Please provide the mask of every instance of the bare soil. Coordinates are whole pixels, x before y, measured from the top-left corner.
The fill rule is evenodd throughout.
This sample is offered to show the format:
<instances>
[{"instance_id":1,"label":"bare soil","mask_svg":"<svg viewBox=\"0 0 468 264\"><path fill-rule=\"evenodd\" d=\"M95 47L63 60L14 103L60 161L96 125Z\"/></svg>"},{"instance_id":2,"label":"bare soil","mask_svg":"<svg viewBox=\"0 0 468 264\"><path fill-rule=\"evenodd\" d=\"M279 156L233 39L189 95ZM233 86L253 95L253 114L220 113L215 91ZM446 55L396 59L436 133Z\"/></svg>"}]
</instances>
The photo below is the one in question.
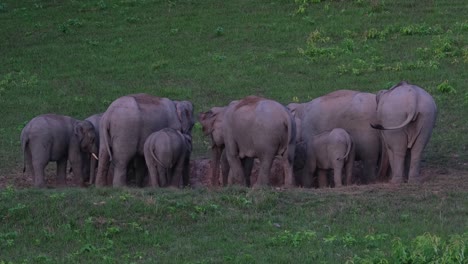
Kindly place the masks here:
<instances>
[{"instance_id":1,"label":"bare soil","mask_svg":"<svg viewBox=\"0 0 468 264\"><path fill-rule=\"evenodd\" d=\"M421 174L423 181L423 186L431 188L435 191L440 190L453 190L468 191L468 171L464 170L460 170L442 167L443 168L431 167L427 166L422 168ZM194 188L212 187L211 182L211 159L198 159L191 161L190 168L191 174L190 185ZM9 186L13 186L17 188L28 188L33 186L31 177L22 172L22 169L19 168L7 174L0 178L0 189ZM356 179L353 185L337 189L336 191L345 192L358 192L370 189L391 188L397 188L397 186L390 184L385 181L375 182L368 185L361 185ZM271 169L270 180L271 185L275 187L281 187L283 184L283 172L282 167L278 160L275 160ZM51 188L58 187L55 182L55 165L51 162L46 169L47 186ZM256 182L259 170L259 163L256 159L251 178L252 185ZM361 165L357 161L353 173L358 176L361 172ZM67 186L73 186L71 173L67 179Z\"/></svg>"}]
</instances>

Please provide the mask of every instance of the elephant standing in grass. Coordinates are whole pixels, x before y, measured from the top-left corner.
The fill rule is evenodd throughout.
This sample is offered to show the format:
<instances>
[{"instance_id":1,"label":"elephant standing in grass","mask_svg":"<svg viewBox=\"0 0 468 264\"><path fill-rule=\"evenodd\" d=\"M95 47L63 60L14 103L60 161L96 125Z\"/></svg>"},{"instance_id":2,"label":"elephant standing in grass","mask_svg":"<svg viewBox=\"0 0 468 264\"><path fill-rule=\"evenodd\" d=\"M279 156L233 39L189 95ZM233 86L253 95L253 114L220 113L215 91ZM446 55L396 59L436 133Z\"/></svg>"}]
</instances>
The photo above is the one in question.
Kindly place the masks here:
<instances>
[{"instance_id":1,"label":"elephant standing in grass","mask_svg":"<svg viewBox=\"0 0 468 264\"><path fill-rule=\"evenodd\" d=\"M379 157L382 156L381 140L379 132L369 126L369 123L376 118L376 97L374 94L348 90L339 90L304 103L292 103L287 106L296 118L300 118L302 129L301 133L303 141L309 141L312 137L335 128L343 128L348 132L353 140L355 150L356 160L363 160L364 172L360 179L363 184L376 179L379 166Z\"/></svg>"},{"instance_id":2,"label":"elephant standing in grass","mask_svg":"<svg viewBox=\"0 0 468 264\"><path fill-rule=\"evenodd\" d=\"M280 156L285 176L285 186L290 187L294 186L295 182L293 176L293 166L295 146L296 129L294 120L290 112L282 105L276 101L254 96L250 96L231 104L225 109L224 120L222 126L222 134L224 138L226 155L230 167L229 172L229 183L246 182L244 170L246 168L242 164L242 159L248 158L252 159L257 157L260 161L260 166L259 175L257 179L256 186L263 186L268 184L270 171L275 156Z\"/></svg>"},{"instance_id":3,"label":"elephant standing in grass","mask_svg":"<svg viewBox=\"0 0 468 264\"><path fill-rule=\"evenodd\" d=\"M186 134L190 135L194 123L192 103L187 101L172 101L167 98L162 98L146 94L133 94L118 98L111 104L101 118L100 127L100 137L99 160L98 170L96 180L96 186L103 186L107 184L106 177L110 160L113 164L113 186L117 187L126 185L127 166L132 159L139 164L136 168L136 179L143 179L145 173L146 165L144 165L144 153L143 149L145 141L150 134L164 128L172 128ZM189 182L184 182L185 186Z\"/></svg>"},{"instance_id":4,"label":"elephant standing in grass","mask_svg":"<svg viewBox=\"0 0 468 264\"><path fill-rule=\"evenodd\" d=\"M169 185L176 187L180 187L180 183L189 181L190 154L192 149L191 136L187 134L183 134L179 131L171 128L166 128L151 134L146 140L144 147L144 154L150 177L150 186L155 187L165 187Z\"/></svg>"},{"instance_id":5,"label":"elephant standing in grass","mask_svg":"<svg viewBox=\"0 0 468 264\"><path fill-rule=\"evenodd\" d=\"M69 161L73 172L73 179L75 184L83 184L87 178L88 164L86 161L86 153L81 150L82 145L87 143L82 136L95 132L90 122L83 122L67 116L52 114L45 114L33 118L24 128L21 133L21 143L25 161L25 170L32 175L34 186L39 187L45 187L44 170L49 161L55 161L57 164L57 183L60 185L66 185L66 175L67 161Z\"/></svg>"},{"instance_id":6,"label":"elephant standing in grass","mask_svg":"<svg viewBox=\"0 0 468 264\"><path fill-rule=\"evenodd\" d=\"M345 180L344 182L347 186L351 184L352 173L355 153L353 142L350 135L343 129L339 128L336 128L331 131L322 133L309 138L307 145L307 157L305 167L305 171L303 175L303 181L304 187L311 187L314 174L318 169L318 187L332 186L327 181L327 169L334 169L334 187L341 187L343 183L343 175L345 175Z\"/></svg>"},{"instance_id":7,"label":"elephant standing in grass","mask_svg":"<svg viewBox=\"0 0 468 264\"><path fill-rule=\"evenodd\" d=\"M95 173L97 168L99 151L99 123L102 116L102 112L101 114L96 114L91 116L87 118L83 121L77 124L78 127L82 127L84 126L89 127L90 123L94 130L88 129L87 133L83 133L81 143L80 142L81 151L87 153L86 160L89 161L89 171L90 169L89 176L90 174L89 180L89 184L93 184L95 180Z\"/></svg>"},{"instance_id":8,"label":"elephant standing in grass","mask_svg":"<svg viewBox=\"0 0 468 264\"><path fill-rule=\"evenodd\" d=\"M420 182L420 164L422 153L431 136L435 124L437 113L437 108L434 100L431 95L421 88L406 82L401 82L388 90L383 90L378 93L376 98L377 106L377 123L371 124L372 127L381 130L383 140L389 156L390 167L392 172L391 183L400 183L404 182L406 177L409 182Z\"/></svg>"},{"instance_id":9,"label":"elephant standing in grass","mask_svg":"<svg viewBox=\"0 0 468 264\"><path fill-rule=\"evenodd\" d=\"M212 107L209 111L200 113L198 118L201 124L204 135L209 136L211 140L212 158L212 173L211 186L218 186L219 184L220 173L219 169L221 165L222 185L226 186L228 181L229 165L226 156L224 138L222 128L224 118L224 114L228 106L224 107ZM247 184L247 186L250 186L250 175L253 165L253 159L249 158L244 158L242 161ZM234 101L229 104L234 104L239 101Z\"/></svg>"}]
</instances>

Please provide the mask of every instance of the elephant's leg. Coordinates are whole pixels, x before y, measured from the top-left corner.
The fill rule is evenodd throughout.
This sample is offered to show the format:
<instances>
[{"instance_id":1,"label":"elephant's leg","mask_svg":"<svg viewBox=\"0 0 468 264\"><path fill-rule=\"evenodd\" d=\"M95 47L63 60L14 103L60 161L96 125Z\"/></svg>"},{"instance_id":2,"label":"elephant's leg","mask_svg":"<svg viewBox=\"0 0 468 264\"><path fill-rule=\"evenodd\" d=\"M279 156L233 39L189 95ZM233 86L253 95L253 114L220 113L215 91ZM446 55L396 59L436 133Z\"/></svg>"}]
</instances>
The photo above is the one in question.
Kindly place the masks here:
<instances>
[{"instance_id":1,"label":"elephant's leg","mask_svg":"<svg viewBox=\"0 0 468 264\"><path fill-rule=\"evenodd\" d=\"M244 183L245 178L244 177L242 165L240 160L237 154L232 153L226 153L226 154L230 169L229 171L228 184L231 185L235 184L239 184L243 185Z\"/></svg>"},{"instance_id":2,"label":"elephant's leg","mask_svg":"<svg viewBox=\"0 0 468 264\"><path fill-rule=\"evenodd\" d=\"M229 165L226 154L226 151L223 150L221 154L221 164L222 182L223 186L226 186L228 183L228 177L230 168Z\"/></svg>"},{"instance_id":3,"label":"elephant's leg","mask_svg":"<svg viewBox=\"0 0 468 264\"><path fill-rule=\"evenodd\" d=\"M43 144L39 142L35 142L40 144L30 144L29 146L31 154L32 172L33 172L34 186L40 188L45 187L45 175L44 170L49 161L49 153L51 153L51 146L47 145L48 146L41 145Z\"/></svg>"},{"instance_id":4,"label":"elephant's leg","mask_svg":"<svg viewBox=\"0 0 468 264\"><path fill-rule=\"evenodd\" d=\"M390 166L392 173L391 183L398 184L403 183L405 179L404 180L405 172L405 160L407 152L407 138L406 134L401 131L383 131L384 141L387 148L387 152L389 157Z\"/></svg>"},{"instance_id":5,"label":"elephant's leg","mask_svg":"<svg viewBox=\"0 0 468 264\"><path fill-rule=\"evenodd\" d=\"M328 186L328 171L324 169L318 169L318 184L319 188L323 188Z\"/></svg>"},{"instance_id":6,"label":"elephant's leg","mask_svg":"<svg viewBox=\"0 0 468 264\"><path fill-rule=\"evenodd\" d=\"M345 164L345 182L343 182L347 185L351 185L352 183L352 179L354 160L354 154L350 154L350 155L346 161Z\"/></svg>"},{"instance_id":7,"label":"elephant's leg","mask_svg":"<svg viewBox=\"0 0 468 264\"><path fill-rule=\"evenodd\" d=\"M34 174L34 178L33 176L34 182L34 186L40 188L45 187L45 177L44 170L48 162L45 158L41 157L38 157L32 161L32 166Z\"/></svg>"},{"instance_id":8,"label":"elephant's leg","mask_svg":"<svg viewBox=\"0 0 468 264\"><path fill-rule=\"evenodd\" d=\"M219 186L219 174L220 160L222 155L226 156L224 151L221 155L222 148L221 150L221 148L217 146L213 146L212 149L212 172L211 185L214 186Z\"/></svg>"},{"instance_id":9,"label":"elephant's leg","mask_svg":"<svg viewBox=\"0 0 468 264\"><path fill-rule=\"evenodd\" d=\"M183 173L184 169L185 157L180 157L178 161L174 164L174 167L170 170L171 175L169 175L169 179L170 186L177 188L179 188L181 184L182 180Z\"/></svg>"},{"instance_id":10,"label":"elephant's leg","mask_svg":"<svg viewBox=\"0 0 468 264\"><path fill-rule=\"evenodd\" d=\"M66 158L62 158L56 162L57 164L57 185L61 186L65 186L66 184L66 176L67 160ZM74 171L73 173L75 173Z\"/></svg>"},{"instance_id":11,"label":"elephant's leg","mask_svg":"<svg viewBox=\"0 0 468 264\"><path fill-rule=\"evenodd\" d=\"M182 181L183 187L189 186L190 182L190 153L187 153L183 161L182 176Z\"/></svg>"},{"instance_id":12,"label":"elephant's leg","mask_svg":"<svg viewBox=\"0 0 468 264\"><path fill-rule=\"evenodd\" d=\"M333 171L334 175L334 187L339 188L337 187L342 187L343 173L344 164L344 160L340 160L339 162L338 160L334 162L334 167Z\"/></svg>"},{"instance_id":13,"label":"elephant's leg","mask_svg":"<svg viewBox=\"0 0 468 264\"><path fill-rule=\"evenodd\" d=\"M98 162L92 155L90 158L90 175L89 184L93 184L95 183L96 171Z\"/></svg>"},{"instance_id":14,"label":"elephant's leg","mask_svg":"<svg viewBox=\"0 0 468 264\"><path fill-rule=\"evenodd\" d=\"M126 186L127 170L128 165L132 159L130 158L132 157L123 157L119 158L115 157L114 161L114 165L113 186L115 187L119 187Z\"/></svg>"},{"instance_id":15,"label":"elephant's leg","mask_svg":"<svg viewBox=\"0 0 468 264\"><path fill-rule=\"evenodd\" d=\"M148 169L149 175L149 186L154 187L159 187L159 183L157 178L158 176L156 165L154 163L156 162L149 156L151 155L145 155L145 158Z\"/></svg>"},{"instance_id":16,"label":"elephant's leg","mask_svg":"<svg viewBox=\"0 0 468 264\"><path fill-rule=\"evenodd\" d=\"M100 147L99 154L99 159L97 172L95 182L96 187L101 187L112 184L111 183L111 179L113 180L114 169L114 165L110 163L110 157L108 152L106 148L104 147Z\"/></svg>"},{"instance_id":17,"label":"elephant's leg","mask_svg":"<svg viewBox=\"0 0 468 264\"><path fill-rule=\"evenodd\" d=\"M168 183L168 170L170 170L158 165L157 168L158 179L160 187L167 187Z\"/></svg>"},{"instance_id":18,"label":"elephant's leg","mask_svg":"<svg viewBox=\"0 0 468 264\"><path fill-rule=\"evenodd\" d=\"M411 183L421 183L422 179L420 174L421 154L422 154L420 150L414 150L414 147L411 151L411 157L409 167L408 182Z\"/></svg>"},{"instance_id":19,"label":"elephant's leg","mask_svg":"<svg viewBox=\"0 0 468 264\"><path fill-rule=\"evenodd\" d=\"M25 161L24 167L25 165L25 170L26 174L31 176L34 183L34 174L32 158L31 152L29 147L28 146L25 150L24 157Z\"/></svg>"},{"instance_id":20,"label":"elephant's leg","mask_svg":"<svg viewBox=\"0 0 468 264\"><path fill-rule=\"evenodd\" d=\"M257 178L257 182L255 183L255 187L261 187L269 185L269 176L274 157L273 155L266 155L260 158L260 165L259 174Z\"/></svg>"},{"instance_id":21,"label":"elephant's leg","mask_svg":"<svg viewBox=\"0 0 468 264\"><path fill-rule=\"evenodd\" d=\"M315 159L310 159L306 164L303 170L302 179L303 187L307 188L311 188L313 184L314 179L314 175L317 168Z\"/></svg>"},{"instance_id":22,"label":"elephant's leg","mask_svg":"<svg viewBox=\"0 0 468 264\"><path fill-rule=\"evenodd\" d=\"M281 159L284 175L284 186L288 188L291 188L295 186L297 184L296 183L293 170L293 159L292 159L286 155L283 155L283 156Z\"/></svg>"},{"instance_id":23,"label":"elephant's leg","mask_svg":"<svg viewBox=\"0 0 468 264\"><path fill-rule=\"evenodd\" d=\"M245 180L246 186L250 187L251 185L251 173L254 163L254 158L246 157L247 158L243 158L241 162L242 162L243 171L245 176Z\"/></svg>"},{"instance_id":24,"label":"elephant's leg","mask_svg":"<svg viewBox=\"0 0 468 264\"><path fill-rule=\"evenodd\" d=\"M393 150L387 149L389 156L390 165L392 172L392 174L391 183L398 184L403 183L404 181L404 170L405 156L406 152L404 152Z\"/></svg>"}]
</instances>

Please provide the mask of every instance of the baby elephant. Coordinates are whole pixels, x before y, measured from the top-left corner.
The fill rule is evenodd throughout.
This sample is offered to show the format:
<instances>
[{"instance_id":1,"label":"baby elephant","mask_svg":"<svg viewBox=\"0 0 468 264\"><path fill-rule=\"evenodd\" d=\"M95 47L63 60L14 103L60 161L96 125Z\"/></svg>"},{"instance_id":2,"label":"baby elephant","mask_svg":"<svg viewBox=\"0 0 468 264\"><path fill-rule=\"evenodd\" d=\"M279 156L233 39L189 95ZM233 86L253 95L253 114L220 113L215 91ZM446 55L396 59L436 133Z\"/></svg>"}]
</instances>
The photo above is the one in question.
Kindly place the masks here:
<instances>
[{"instance_id":1,"label":"baby elephant","mask_svg":"<svg viewBox=\"0 0 468 264\"><path fill-rule=\"evenodd\" d=\"M318 183L319 187L327 186L327 169L334 169L334 187L342 187L342 182L343 168L346 176L346 185L352 184L351 183L352 172L355 155L354 145L350 135L343 129L336 128L331 131L322 133L311 138L307 145L307 162L303 180L305 187L310 187L314 173L318 168Z\"/></svg>"},{"instance_id":2,"label":"baby elephant","mask_svg":"<svg viewBox=\"0 0 468 264\"><path fill-rule=\"evenodd\" d=\"M166 128L151 134L146 140L144 146L144 154L150 177L150 186L155 187L165 187L169 185L179 188L182 178L184 186L188 184L189 176L189 169L190 155L192 150L191 135L183 134L179 131L171 128Z\"/></svg>"},{"instance_id":3,"label":"baby elephant","mask_svg":"<svg viewBox=\"0 0 468 264\"><path fill-rule=\"evenodd\" d=\"M32 175L35 187L45 187L44 176L44 169L49 161L57 161L57 181L59 185L64 185L66 181L66 173L67 161L69 161L73 172L75 184L82 184L87 177L87 171L90 169L85 161L86 155L81 148L84 143L83 136L95 132L92 124L86 121L80 121L65 115L45 114L33 118L24 128L21 133L21 143L25 161L25 169Z\"/></svg>"}]
</instances>

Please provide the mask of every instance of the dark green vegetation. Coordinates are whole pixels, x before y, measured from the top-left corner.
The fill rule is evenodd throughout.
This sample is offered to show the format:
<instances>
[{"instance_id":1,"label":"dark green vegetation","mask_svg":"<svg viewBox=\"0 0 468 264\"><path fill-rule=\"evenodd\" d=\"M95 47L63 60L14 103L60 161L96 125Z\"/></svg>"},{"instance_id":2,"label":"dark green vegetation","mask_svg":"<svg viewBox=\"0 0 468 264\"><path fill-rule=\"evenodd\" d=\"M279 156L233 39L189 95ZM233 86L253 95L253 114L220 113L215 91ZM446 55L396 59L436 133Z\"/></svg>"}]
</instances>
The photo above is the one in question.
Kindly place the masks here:
<instances>
[{"instance_id":1,"label":"dark green vegetation","mask_svg":"<svg viewBox=\"0 0 468 264\"><path fill-rule=\"evenodd\" d=\"M466 86L468 78L468 8L464 0L444 0L426 1L408 0L300 1L122 0L59 1L55 0L0 0L0 172L10 183L11 177L21 177L22 159L18 137L24 124L36 115L51 112L83 118L106 109L110 102L122 95L140 92L193 101L198 112L253 94L275 99L284 104L294 101L304 102L337 89L350 89L374 92L405 80L423 87L433 95L439 108L437 126L426 150L424 166L438 170L450 167L460 171L439 175L428 185L389 189L372 186L340 191L279 191L234 189L219 191L80 190L70 189L48 191L5 189L0 192L0 261L53 262L183 262L204 263L221 262L244 263L301 261L336 263L352 260L358 263L386 258L391 262L402 261L402 247L416 253L418 240L434 244L434 235L454 249L458 236L468 231L466 171L468 156L468 90ZM197 125L194 130L195 157L208 157L208 144ZM398 250L397 237L403 242ZM446 185L451 179L458 184Z\"/></svg>"},{"instance_id":2,"label":"dark green vegetation","mask_svg":"<svg viewBox=\"0 0 468 264\"><path fill-rule=\"evenodd\" d=\"M300 189L283 191L266 189L250 190L243 188L228 188L220 190L176 190L106 189L18 190L6 187L0 194L0 249L2 253L0 259L21 263L300 263L418 263L427 263L431 260L445 260L437 263L468 263L468 196L465 190L468 186L463 174L456 173L445 177L451 180L450 185L444 179L420 185L351 187L339 190L304 190Z\"/></svg>"}]
</instances>

